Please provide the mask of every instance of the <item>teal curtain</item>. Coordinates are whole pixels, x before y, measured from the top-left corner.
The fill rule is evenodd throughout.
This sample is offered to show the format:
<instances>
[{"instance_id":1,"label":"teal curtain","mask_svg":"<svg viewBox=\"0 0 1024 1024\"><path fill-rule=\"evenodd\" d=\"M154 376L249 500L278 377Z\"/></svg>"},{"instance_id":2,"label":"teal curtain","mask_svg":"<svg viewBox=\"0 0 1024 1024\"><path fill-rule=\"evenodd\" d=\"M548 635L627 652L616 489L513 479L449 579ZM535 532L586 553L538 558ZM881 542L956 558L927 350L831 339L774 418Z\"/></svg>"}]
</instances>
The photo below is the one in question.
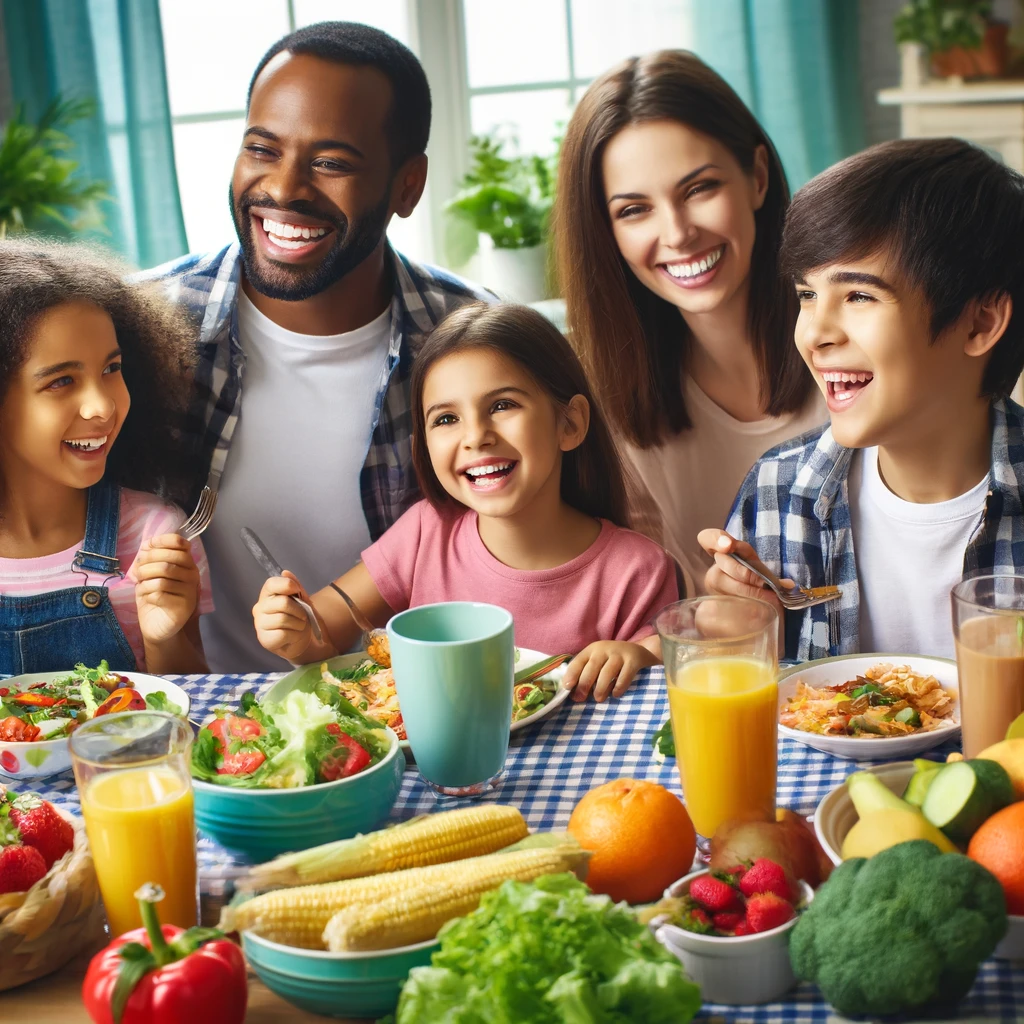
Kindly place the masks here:
<instances>
[{"instance_id":1,"label":"teal curtain","mask_svg":"<svg viewBox=\"0 0 1024 1024\"><path fill-rule=\"evenodd\" d=\"M109 182L113 201L103 204L105 232L89 236L112 247L138 266L149 267L180 255L188 250L176 179L158 0L1 0L14 101L23 105L28 117L35 119L57 92L65 98L89 97L97 101L97 114L68 130L77 144L72 154L84 176Z\"/></svg>"},{"instance_id":2,"label":"teal curtain","mask_svg":"<svg viewBox=\"0 0 1024 1024\"><path fill-rule=\"evenodd\" d=\"M693 0L695 51L730 83L758 118L776 146L793 190L833 163L864 147L859 71L858 4L848 0Z\"/></svg>"}]
</instances>

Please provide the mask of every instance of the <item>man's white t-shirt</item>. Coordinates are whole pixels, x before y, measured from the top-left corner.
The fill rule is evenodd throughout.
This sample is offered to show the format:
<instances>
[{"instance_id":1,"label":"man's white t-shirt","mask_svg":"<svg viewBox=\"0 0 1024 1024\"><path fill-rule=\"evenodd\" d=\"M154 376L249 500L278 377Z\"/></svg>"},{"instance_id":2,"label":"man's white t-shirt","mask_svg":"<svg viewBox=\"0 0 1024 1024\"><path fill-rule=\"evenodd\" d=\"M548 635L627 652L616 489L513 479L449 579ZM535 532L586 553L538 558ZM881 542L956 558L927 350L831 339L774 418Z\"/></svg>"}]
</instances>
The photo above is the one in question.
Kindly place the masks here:
<instances>
[{"instance_id":1,"label":"man's white t-shirt","mask_svg":"<svg viewBox=\"0 0 1024 1024\"><path fill-rule=\"evenodd\" d=\"M854 454L849 479L851 519L860 592L859 638L861 651L955 657L949 590L962 579L964 557L968 542L981 523L989 484L987 473L972 489L948 501L926 504L907 502L889 490L879 474L877 448L868 448Z\"/></svg>"},{"instance_id":2,"label":"man's white t-shirt","mask_svg":"<svg viewBox=\"0 0 1024 1024\"><path fill-rule=\"evenodd\" d=\"M237 334L245 359L240 417L231 440L214 518L204 537L216 611L201 620L203 642L211 669L216 672L287 671L288 663L264 650L257 641L251 612L266 576L240 540L242 526L254 529L283 568L293 571L311 593L354 566L371 540L360 497L360 477L372 435L376 396L385 372L391 325L390 308L366 326L341 335L311 336L287 331L262 314L239 288Z\"/></svg>"}]
</instances>

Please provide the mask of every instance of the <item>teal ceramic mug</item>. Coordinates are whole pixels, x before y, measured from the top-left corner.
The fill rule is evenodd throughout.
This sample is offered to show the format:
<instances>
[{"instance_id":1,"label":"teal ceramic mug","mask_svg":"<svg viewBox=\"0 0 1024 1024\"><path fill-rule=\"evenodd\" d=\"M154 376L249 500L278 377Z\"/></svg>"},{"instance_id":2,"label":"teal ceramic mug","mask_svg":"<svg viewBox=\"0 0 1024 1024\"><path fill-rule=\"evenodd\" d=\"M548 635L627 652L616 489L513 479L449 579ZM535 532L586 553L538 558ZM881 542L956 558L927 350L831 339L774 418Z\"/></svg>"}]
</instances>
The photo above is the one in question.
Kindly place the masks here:
<instances>
[{"instance_id":1,"label":"teal ceramic mug","mask_svg":"<svg viewBox=\"0 0 1024 1024\"><path fill-rule=\"evenodd\" d=\"M387 624L393 672L407 735L420 772L433 790L449 795L473 795L486 791L500 776L506 759L511 721L515 647L512 613L493 605L471 602L448 602L417 607L395 615Z\"/></svg>"}]
</instances>

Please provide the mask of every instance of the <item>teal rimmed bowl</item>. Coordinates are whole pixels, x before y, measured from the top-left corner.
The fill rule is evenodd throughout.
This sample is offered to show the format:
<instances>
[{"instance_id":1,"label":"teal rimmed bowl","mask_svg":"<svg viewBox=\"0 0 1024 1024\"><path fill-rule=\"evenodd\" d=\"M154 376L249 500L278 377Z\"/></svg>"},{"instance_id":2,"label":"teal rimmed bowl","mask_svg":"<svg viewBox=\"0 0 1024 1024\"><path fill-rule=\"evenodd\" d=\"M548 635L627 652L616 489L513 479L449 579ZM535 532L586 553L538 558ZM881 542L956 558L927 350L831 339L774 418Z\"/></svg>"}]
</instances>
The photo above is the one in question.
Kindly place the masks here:
<instances>
[{"instance_id":1,"label":"teal rimmed bowl","mask_svg":"<svg viewBox=\"0 0 1024 1024\"><path fill-rule=\"evenodd\" d=\"M345 953L302 949L278 944L246 931L241 934L242 947L251 968L268 988L295 1006L313 1013L337 1017L380 1017L393 1011L397 1004L400 988L412 967L429 965L432 953L440 947L436 939L391 950Z\"/></svg>"},{"instance_id":2,"label":"teal rimmed bowl","mask_svg":"<svg viewBox=\"0 0 1024 1024\"><path fill-rule=\"evenodd\" d=\"M386 729L390 745L388 753L375 765L347 779L290 789L247 789L223 786L193 779L196 825L204 833L225 847L260 862L286 852L297 851L370 831L386 819L399 793L406 762L397 737L392 730Z\"/></svg>"}]
</instances>

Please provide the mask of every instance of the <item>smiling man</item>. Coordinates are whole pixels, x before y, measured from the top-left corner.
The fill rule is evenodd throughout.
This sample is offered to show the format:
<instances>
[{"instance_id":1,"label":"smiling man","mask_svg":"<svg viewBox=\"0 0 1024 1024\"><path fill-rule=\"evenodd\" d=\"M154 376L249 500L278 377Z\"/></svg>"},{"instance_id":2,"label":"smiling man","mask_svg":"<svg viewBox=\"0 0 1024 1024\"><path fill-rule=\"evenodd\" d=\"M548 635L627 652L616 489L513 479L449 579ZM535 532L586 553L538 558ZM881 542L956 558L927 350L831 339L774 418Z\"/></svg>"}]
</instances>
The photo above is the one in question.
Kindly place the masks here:
<instances>
[{"instance_id":1,"label":"smiling man","mask_svg":"<svg viewBox=\"0 0 1024 1024\"><path fill-rule=\"evenodd\" d=\"M205 646L213 671L274 671L288 666L259 647L250 616L264 577L239 538L243 525L256 530L279 561L316 590L331 579L330 568L351 563L419 497L412 464L409 395L411 363L426 334L450 309L488 294L442 271L416 265L390 248L385 235L392 216L409 217L424 191L431 107L428 83L416 56L386 33L354 23L328 22L307 27L277 42L259 63L250 85L245 131L228 194L239 241L210 256L189 256L144 276L160 278L196 321L199 358L191 420L199 480L206 479L220 491L216 514L206 536L216 612L203 620Z\"/></svg>"},{"instance_id":2,"label":"smiling man","mask_svg":"<svg viewBox=\"0 0 1024 1024\"><path fill-rule=\"evenodd\" d=\"M954 656L949 590L967 576L1024 572L1024 410L1007 397L1024 365L1024 177L960 139L900 140L874 147L825 171L798 191L788 212L781 257L793 279L800 308L794 339L829 406L831 426L771 450L757 462L741 488L725 531L704 530L699 541L716 560L705 581L713 592L764 597L760 582L728 556L733 551L762 560L772 571L803 586L840 585L842 600L785 616L786 655L804 660L863 651Z\"/></svg>"}]
</instances>

